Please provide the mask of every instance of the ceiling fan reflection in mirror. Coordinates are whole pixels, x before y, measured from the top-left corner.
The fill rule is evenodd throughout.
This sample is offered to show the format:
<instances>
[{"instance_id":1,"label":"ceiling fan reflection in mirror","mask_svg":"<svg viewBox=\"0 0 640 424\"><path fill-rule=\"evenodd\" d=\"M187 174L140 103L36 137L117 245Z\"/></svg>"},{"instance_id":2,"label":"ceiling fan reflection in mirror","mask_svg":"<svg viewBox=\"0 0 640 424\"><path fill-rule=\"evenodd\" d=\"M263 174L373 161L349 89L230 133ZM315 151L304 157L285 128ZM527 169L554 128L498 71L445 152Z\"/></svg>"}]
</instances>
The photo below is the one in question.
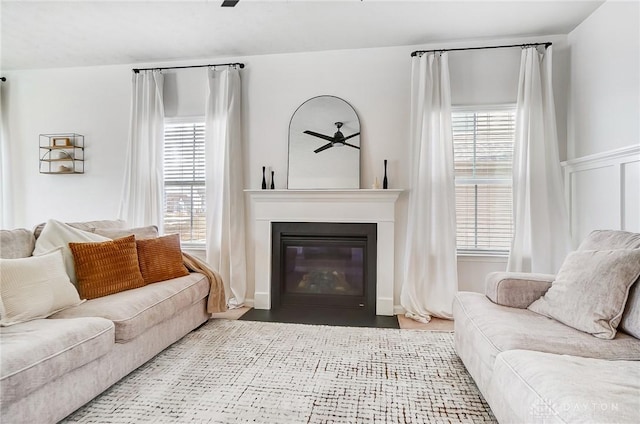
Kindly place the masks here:
<instances>
[{"instance_id":1,"label":"ceiling fan reflection in mirror","mask_svg":"<svg viewBox=\"0 0 640 424\"><path fill-rule=\"evenodd\" d=\"M318 153L328 149L332 147L340 147L345 145L353 148L360 149L360 147L346 142L346 141L360 134L360 132L345 137L339 129L343 126L343 122L335 122L335 126L337 127L337 131L334 133L333 137L322 134L310 130L306 130L302 133L307 134L329 141L330 142L313 151L314 153Z\"/></svg>"},{"instance_id":2,"label":"ceiling fan reflection in mirror","mask_svg":"<svg viewBox=\"0 0 640 424\"><path fill-rule=\"evenodd\" d=\"M361 130L359 118L354 108L342 98L330 95L319 95L305 101L294 111L289 124L289 150L287 180L287 189L358 189L360 185L360 176Z\"/></svg>"}]
</instances>

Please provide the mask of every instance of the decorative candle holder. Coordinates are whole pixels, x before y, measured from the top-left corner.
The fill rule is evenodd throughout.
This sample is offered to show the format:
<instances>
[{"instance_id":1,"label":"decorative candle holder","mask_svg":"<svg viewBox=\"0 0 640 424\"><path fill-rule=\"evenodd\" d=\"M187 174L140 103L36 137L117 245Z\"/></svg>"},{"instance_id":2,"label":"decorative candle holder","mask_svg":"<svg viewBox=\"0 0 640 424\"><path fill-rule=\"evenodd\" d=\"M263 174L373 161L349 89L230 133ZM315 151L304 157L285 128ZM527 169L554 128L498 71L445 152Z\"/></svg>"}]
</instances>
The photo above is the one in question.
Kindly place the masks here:
<instances>
[{"instance_id":1,"label":"decorative candle holder","mask_svg":"<svg viewBox=\"0 0 640 424\"><path fill-rule=\"evenodd\" d=\"M271 171L271 180L270 189L275 189L274 178L274 171Z\"/></svg>"},{"instance_id":2,"label":"decorative candle holder","mask_svg":"<svg viewBox=\"0 0 640 424\"><path fill-rule=\"evenodd\" d=\"M266 189L267 187L265 171L266 171L266 167L264 165L262 168L262 189Z\"/></svg>"}]
</instances>

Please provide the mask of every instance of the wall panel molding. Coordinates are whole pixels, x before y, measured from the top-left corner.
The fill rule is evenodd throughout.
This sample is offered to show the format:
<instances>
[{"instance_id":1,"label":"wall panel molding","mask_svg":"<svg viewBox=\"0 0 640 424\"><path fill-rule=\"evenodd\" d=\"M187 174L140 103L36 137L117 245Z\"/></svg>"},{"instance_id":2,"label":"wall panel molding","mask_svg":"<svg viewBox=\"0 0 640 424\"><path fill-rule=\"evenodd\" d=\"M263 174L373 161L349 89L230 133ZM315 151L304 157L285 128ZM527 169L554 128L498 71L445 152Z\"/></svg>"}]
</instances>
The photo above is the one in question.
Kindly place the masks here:
<instances>
[{"instance_id":1,"label":"wall panel molding","mask_svg":"<svg viewBox=\"0 0 640 424\"><path fill-rule=\"evenodd\" d=\"M569 214L572 238L575 246L590 232L595 229L616 229L640 232L640 144L569 160L561 163L564 174L565 196Z\"/></svg>"}]
</instances>

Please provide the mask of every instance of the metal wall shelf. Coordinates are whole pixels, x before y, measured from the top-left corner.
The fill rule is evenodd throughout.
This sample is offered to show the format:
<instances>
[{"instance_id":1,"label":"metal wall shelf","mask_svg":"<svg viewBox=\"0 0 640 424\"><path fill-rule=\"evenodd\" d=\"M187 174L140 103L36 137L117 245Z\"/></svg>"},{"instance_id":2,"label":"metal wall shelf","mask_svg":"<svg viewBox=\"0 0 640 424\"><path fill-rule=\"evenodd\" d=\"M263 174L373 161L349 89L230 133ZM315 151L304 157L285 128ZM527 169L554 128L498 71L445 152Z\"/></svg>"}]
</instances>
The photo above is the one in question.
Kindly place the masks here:
<instances>
[{"instance_id":1,"label":"metal wall shelf","mask_svg":"<svg viewBox=\"0 0 640 424\"><path fill-rule=\"evenodd\" d=\"M39 171L43 174L84 174L84 135L73 133L61 133L59 134L40 134L39 139L39 146L40 152L39 159Z\"/></svg>"}]
</instances>

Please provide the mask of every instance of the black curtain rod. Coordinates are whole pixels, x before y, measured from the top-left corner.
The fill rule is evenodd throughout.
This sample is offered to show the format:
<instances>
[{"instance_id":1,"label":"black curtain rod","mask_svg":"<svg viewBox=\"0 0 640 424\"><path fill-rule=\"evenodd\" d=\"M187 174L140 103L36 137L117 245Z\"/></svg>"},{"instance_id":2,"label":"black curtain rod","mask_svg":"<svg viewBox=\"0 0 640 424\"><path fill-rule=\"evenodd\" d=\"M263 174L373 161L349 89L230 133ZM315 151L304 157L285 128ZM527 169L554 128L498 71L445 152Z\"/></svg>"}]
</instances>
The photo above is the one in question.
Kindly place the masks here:
<instances>
[{"instance_id":1,"label":"black curtain rod","mask_svg":"<svg viewBox=\"0 0 640 424\"><path fill-rule=\"evenodd\" d=\"M6 82L6 77L0 77L0 81L4 82L5 80Z\"/></svg>"},{"instance_id":2,"label":"black curtain rod","mask_svg":"<svg viewBox=\"0 0 640 424\"><path fill-rule=\"evenodd\" d=\"M204 67L227 66L239 66L240 69L243 69L245 65L242 63L225 63L221 64L215 64L199 65L183 66L165 67L143 68L136 69L136 68L132 69L134 73L138 73L142 70L155 70L176 69L195 68Z\"/></svg>"},{"instance_id":3,"label":"black curtain rod","mask_svg":"<svg viewBox=\"0 0 640 424\"><path fill-rule=\"evenodd\" d=\"M545 49L553 44L550 42L545 42L543 43L530 43L524 44L504 45L498 46L476 47L460 48L444 49L422 50L415 51L411 53L412 57L426 53L433 52L459 51L470 50L493 49L504 48L525 47L529 47L543 45L545 46Z\"/></svg>"}]
</instances>

